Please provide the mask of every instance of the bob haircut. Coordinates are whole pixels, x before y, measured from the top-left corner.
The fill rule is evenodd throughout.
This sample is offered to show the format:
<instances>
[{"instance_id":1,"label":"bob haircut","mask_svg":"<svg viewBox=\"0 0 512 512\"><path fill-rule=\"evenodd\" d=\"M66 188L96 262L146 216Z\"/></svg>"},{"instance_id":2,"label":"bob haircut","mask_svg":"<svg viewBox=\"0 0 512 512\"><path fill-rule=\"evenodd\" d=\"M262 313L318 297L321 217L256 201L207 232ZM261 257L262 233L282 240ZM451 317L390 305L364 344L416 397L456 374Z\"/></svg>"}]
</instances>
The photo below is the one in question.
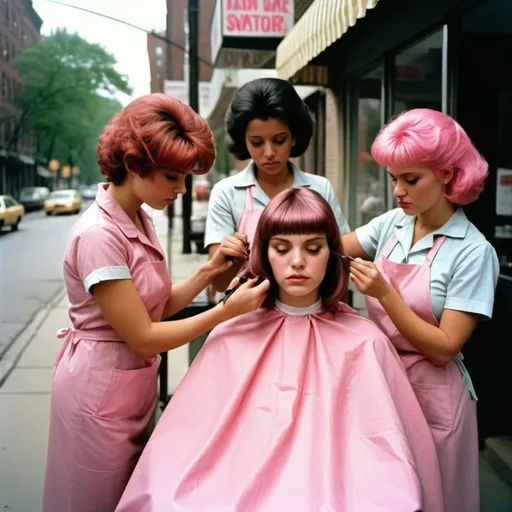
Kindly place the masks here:
<instances>
[{"instance_id":1,"label":"bob haircut","mask_svg":"<svg viewBox=\"0 0 512 512\"><path fill-rule=\"evenodd\" d=\"M320 286L320 292L323 308L335 313L338 304L345 294L348 286L348 266L338 255L343 255L340 233L333 211L329 204L316 192L304 187L292 187L281 192L271 200L262 213L256 231L247 266L243 273L247 276L256 276L269 280L270 284L268 294L262 307L273 308L278 294L278 286L273 275L268 256L269 241L273 236L291 234L313 234L320 233L325 234L330 253L325 276Z\"/></svg>"},{"instance_id":2,"label":"bob haircut","mask_svg":"<svg viewBox=\"0 0 512 512\"><path fill-rule=\"evenodd\" d=\"M248 124L254 119L266 120L270 118L278 118L287 125L295 141L291 151L291 157L299 157L307 150L313 133L313 120L307 106L301 99L292 85L287 81L275 78L260 78L245 84L237 90L229 106L226 116L227 148L238 160L247 160L251 157L246 144L245 137Z\"/></svg>"},{"instance_id":3,"label":"bob haircut","mask_svg":"<svg viewBox=\"0 0 512 512\"><path fill-rule=\"evenodd\" d=\"M122 184L126 178L128 169L144 178L156 170L163 169L181 172L185 174L191 171L197 174L206 174L211 168L215 158L215 151L213 137L208 124L188 106L176 99L160 93L156 93L143 96L133 101L111 119L104 129L99 139L97 149L98 162L101 172L108 180L116 185Z\"/></svg>"},{"instance_id":4,"label":"bob haircut","mask_svg":"<svg viewBox=\"0 0 512 512\"><path fill-rule=\"evenodd\" d=\"M382 128L372 145L371 152L373 158L381 166L396 168L402 168L418 165L424 166L436 173L453 167L454 173L453 177L446 187L445 197L453 204L463 205L475 202L482 190L484 182L488 174L488 164L475 147L462 127L450 117L440 112L429 109L415 109L402 113Z\"/></svg>"}]
</instances>

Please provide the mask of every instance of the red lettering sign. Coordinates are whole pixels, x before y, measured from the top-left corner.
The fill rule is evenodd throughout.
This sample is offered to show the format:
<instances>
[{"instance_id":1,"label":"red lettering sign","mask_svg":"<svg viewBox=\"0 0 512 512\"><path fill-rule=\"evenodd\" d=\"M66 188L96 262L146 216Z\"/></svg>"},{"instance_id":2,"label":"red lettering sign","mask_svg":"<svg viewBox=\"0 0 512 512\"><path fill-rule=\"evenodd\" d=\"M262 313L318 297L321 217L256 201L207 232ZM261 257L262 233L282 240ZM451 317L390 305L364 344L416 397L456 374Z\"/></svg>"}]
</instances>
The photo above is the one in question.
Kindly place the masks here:
<instances>
[{"instance_id":1,"label":"red lettering sign","mask_svg":"<svg viewBox=\"0 0 512 512\"><path fill-rule=\"evenodd\" d=\"M264 12L270 12L289 13L289 0L263 0Z\"/></svg>"},{"instance_id":2,"label":"red lettering sign","mask_svg":"<svg viewBox=\"0 0 512 512\"><path fill-rule=\"evenodd\" d=\"M251 11L257 11L258 5L257 7L258 0L227 0L227 10Z\"/></svg>"},{"instance_id":3,"label":"red lettering sign","mask_svg":"<svg viewBox=\"0 0 512 512\"><path fill-rule=\"evenodd\" d=\"M270 15L248 14L241 14L229 13L226 17L226 28L227 32L248 32L246 33L256 32L285 34L287 29L283 15Z\"/></svg>"}]
</instances>

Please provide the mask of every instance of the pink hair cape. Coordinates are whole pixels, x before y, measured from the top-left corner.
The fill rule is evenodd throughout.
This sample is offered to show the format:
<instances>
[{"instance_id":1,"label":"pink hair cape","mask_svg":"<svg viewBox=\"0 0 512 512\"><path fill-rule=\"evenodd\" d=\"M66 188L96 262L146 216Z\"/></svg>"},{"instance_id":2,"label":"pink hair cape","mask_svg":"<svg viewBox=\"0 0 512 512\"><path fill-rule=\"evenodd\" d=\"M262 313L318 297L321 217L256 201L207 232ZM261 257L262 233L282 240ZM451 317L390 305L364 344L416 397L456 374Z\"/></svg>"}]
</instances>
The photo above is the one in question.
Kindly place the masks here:
<instances>
[{"instance_id":1,"label":"pink hair cape","mask_svg":"<svg viewBox=\"0 0 512 512\"><path fill-rule=\"evenodd\" d=\"M295 512L348 511L439 512L443 510L443 496L436 452L430 431L395 349L378 328L346 305L342 304L337 314L320 311L302 316L287 315L277 308L270 310L261 309L227 322L214 329L160 419L142 455L118 506L116 512L239 511Z\"/></svg>"}]
</instances>

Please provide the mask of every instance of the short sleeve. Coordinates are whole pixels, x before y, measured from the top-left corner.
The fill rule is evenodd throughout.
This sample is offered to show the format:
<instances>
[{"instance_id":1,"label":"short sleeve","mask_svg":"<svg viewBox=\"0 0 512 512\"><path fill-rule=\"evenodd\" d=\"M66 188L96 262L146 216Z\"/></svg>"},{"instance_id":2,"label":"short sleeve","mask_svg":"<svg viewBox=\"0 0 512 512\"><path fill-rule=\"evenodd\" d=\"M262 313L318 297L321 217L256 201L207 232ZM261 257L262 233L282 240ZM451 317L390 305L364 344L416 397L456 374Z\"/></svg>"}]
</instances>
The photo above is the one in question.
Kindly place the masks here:
<instances>
[{"instance_id":1,"label":"short sleeve","mask_svg":"<svg viewBox=\"0 0 512 512\"><path fill-rule=\"evenodd\" d=\"M341 234L345 234L350 232L350 227L342 212L339 204L335 196L334 190L330 182L326 179L327 187L325 197L326 201L330 204L334 214Z\"/></svg>"},{"instance_id":2,"label":"short sleeve","mask_svg":"<svg viewBox=\"0 0 512 512\"><path fill-rule=\"evenodd\" d=\"M108 280L131 279L131 274L128 265L128 260L127 239L118 234L99 226L94 226L83 232L77 240L76 247L76 257L77 273L83 284L86 291L89 292L94 285L100 282Z\"/></svg>"},{"instance_id":3,"label":"short sleeve","mask_svg":"<svg viewBox=\"0 0 512 512\"><path fill-rule=\"evenodd\" d=\"M363 226L356 228L355 232L358 240L364 250L369 257L374 258L376 255L380 239L381 239L383 228L384 215L373 218L370 222Z\"/></svg>"},{"instance_id":4,"label":"short sleeve","mask_svg":"<svg viewBox=\"0 0 512 512\"><path fill-rule=\"evenodd\" d=\"M205 232L204 247L214 244L221 243L225 236L231 235L236 232L236 225L233 214L233 210L232 199L229 198L224 186L219 183L213 187L209 202L208 209Z\"/></svg>"},{"instance_id":5,"label":"short sleeve","mask_svg":"<svg viewBox=\"0 0 512 512\"><path fill-rule=\"evenodd\" d=\"M490 319L492 315L495 293L499 272L499 262L495 251L491 244L487 243L474 247L470 247L461 256L448 285L444 308L478 314Z\"/></svg>"}]
</instances>

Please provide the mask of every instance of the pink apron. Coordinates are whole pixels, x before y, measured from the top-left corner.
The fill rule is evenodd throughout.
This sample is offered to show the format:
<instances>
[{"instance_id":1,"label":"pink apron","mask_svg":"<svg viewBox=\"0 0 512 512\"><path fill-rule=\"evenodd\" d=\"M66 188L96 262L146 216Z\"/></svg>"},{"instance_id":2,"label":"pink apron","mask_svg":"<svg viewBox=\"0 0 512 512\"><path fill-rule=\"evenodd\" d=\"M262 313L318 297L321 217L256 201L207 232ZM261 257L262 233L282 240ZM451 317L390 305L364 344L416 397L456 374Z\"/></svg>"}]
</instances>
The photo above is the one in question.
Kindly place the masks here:
<instances>
[{"instance_id":1,"label":"pink apron","mask_svg":"<svg viewBox=\"0 0 512 512\"><path fill-rule=\"evenodd\" d=\"M442 475L446 512L479 512L479 464L476 410L476 397L468 374L461 360L463 354L443 367L437 367L405 338L400 333L378 301L370 297L366 297L369 316L389 338L397 350L405 367L410 381L430 427L436 447ZM433 313L430 296L430 282L431 264L445 238L444 236L438 236L422 265L403 264L392 262L388 258L398 241L396 237L392 239L375 263L385 279L396 289L406 304L422 319L435 326L439 324Z\"/></svg>"},{"instance_id":2,"label":"pink apron","mask_svg":"<svg viewBox=\"0 0 512 512\"><path fill-rule=\"evenodd\" d=\"M246 188L246 199L245 208L240 217L238 222L237 231L247 235L249 245L252 245L257 225L260 217L264 209L253 209L253 191L255 186L252 185Z\"/></svg>"},{"instance_id":3,"label":"pink apron","mask_svg":"<svg viewBox=\"0 0 512 512\"><path fill-rule=\"evenodd\" d=\"M116 512L413 512L443 512L441 477L433 439L397 353L389 341L375 325L344 304L340 304L336 314L313 308L284 312L277 307L270 310L260 309L221 324L213 330L160 419L127 486Z\"/></svg>"},{"instance_id":4,"label":"pink apron","mask_svg":"<svg viewBox=\"0 0 512 512\"><path fill-rule=\"evenodd\" d=\"M94 330L62 329L56 335L66 340L56 356L52 386L50 416L50 430L42 512L113 512L148 439L152 428L157 398L157 376L161 357L157 356L144 360L109 327ZM160 321L165 304L170 294L171 284L165 261L148 262L143 283L144 295L151 292L145 303L152 321Z\"/></svg>"},{"instance_id":5,"label":"pink apron","mask_svg":"<svg viewBox=\"0 0 512 512\"><path fill-rule=\"evenodd\" d=\"M106 341L109 331L93 333L64 328L57 336L67 338L57 357L54 367L54 376L52 386L52 402L59 403L58 407L51 407L51 425L49 446L60 446L60 450L50 449L48 453L43 512L110 512L114 510L147 440L156 402L156 382L160 356L144 361L125 343ZM53 486L68 486L67 492Z\"/></svg>"}]
</instances>

